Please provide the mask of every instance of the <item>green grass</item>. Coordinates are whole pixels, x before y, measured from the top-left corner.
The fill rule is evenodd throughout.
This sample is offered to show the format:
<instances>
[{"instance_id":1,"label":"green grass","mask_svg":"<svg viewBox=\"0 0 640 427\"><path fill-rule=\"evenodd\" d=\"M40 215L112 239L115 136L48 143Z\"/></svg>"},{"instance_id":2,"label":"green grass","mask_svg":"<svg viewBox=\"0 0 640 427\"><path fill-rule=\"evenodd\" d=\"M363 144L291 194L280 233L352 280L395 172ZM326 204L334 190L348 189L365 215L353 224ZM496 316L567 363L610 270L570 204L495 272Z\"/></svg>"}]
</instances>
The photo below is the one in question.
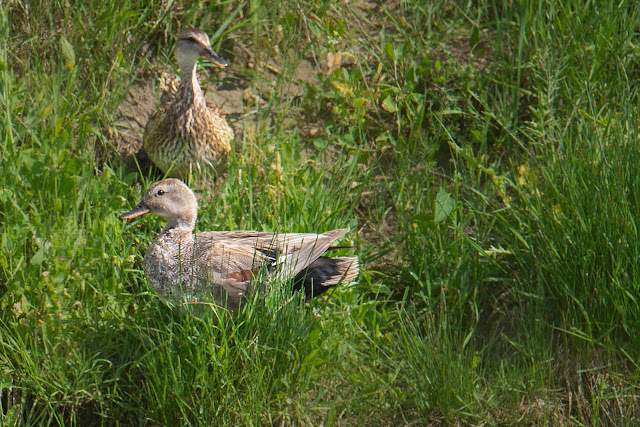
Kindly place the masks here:
<instances>
[{"instance_id":1,"label":"green grass","mask_svg":"<svg viewBox=\"0 0 640 427\"><path fill-rule=\"evenodd\" d=\"M640 418L640 314L639 163L640 7L628 3L458 1L363 3L307 0L278 5L267 2L155 3L144 6L136 2L75 4L6 2L0 5L0 258L0 405L2 425L292 425L519 424L636 425ZM158 67L172 63L175 33L182 23L206 28L217 50L232 63L228 78L265 102L245 106L256 127L244 132L220 189L203 189L198 230L245 229L302 232L352 227L347 240L363 264L360 279L308 304L288 294L286 283L271 283L272 292L256 296L236 317L212 306L172 305L155 297L141 270L143 252L160 227L160 219L146 218L125 224L117 219L159 175L131 172L112 150L119 106L132 83L153 78ZM294 73L302 60L321 67L312 83L300 81ZM253 54L254 67L245 67L237 48L241 45ZM341 54L341 66L326 70L328 54ZM278 75L263 67L271 59Z\"/></svg>"}]
</instances>

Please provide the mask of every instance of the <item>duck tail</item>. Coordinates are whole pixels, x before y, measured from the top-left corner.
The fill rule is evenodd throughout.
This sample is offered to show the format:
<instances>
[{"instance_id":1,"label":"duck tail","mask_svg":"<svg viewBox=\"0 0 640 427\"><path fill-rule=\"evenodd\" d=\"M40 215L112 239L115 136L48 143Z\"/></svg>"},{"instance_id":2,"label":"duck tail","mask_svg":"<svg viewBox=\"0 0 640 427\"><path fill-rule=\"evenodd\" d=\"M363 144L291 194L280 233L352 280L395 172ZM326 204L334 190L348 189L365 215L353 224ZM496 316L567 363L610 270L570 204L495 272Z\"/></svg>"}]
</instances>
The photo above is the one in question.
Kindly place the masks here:
<instances>
[{"instance_id":1,"label":"duck tail","mask_svg":"<svg viewBox=\"0 0 640 427\"><path fill-rule=\"evenodd\" d=\"M294 290L300 290L304 287L305 298L308 300L323 293L330 288L339 284L350 282L356 279L359 273L359 265L357 257L319 257L305 269L298 274L294 279Z\"/></svg>"}]
</instances>

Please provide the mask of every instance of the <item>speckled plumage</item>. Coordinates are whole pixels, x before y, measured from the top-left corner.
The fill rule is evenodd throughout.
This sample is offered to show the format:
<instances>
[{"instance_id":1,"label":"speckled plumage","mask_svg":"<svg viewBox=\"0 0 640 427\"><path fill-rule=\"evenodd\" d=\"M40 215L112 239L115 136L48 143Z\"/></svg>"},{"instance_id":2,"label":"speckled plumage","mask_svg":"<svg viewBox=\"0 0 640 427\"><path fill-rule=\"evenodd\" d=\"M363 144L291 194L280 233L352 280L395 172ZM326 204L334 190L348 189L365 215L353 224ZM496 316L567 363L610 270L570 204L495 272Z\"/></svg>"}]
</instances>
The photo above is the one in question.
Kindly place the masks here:
<instances>
[{"instance_id":1,"label":"speckled plumage","mask_svg":"<svg viewBox=\"0 0 640 427\"><path fill-rule=\"evenodd\" d=\"M230 231L193 233L197 215L197 201L192 191L181 180L167 179L151 185L138 207L120 217L126 220L147 213L154 213L167 219L167 225L148 248L144 258L145 273L150 284L160 296L171 297L208 295L235 310L245 297L253 280L263 274L284 280L293 279L295 289L303 288L307 298L320 294L330 287L340 283L354 280L358 273L358 261L356 257L338 257L330 258L321 256L334 241L347 233L348 229L333 230L321 234L305 233L273 233L242 231Z\"/></svg>"},{"instance_id":2,"label":"speckled plumage","mask_svg":"<svg viewBox=\"0 0 640 427\"><path fill-rule=\"evenodd\" d=\"M221 66L226 66L226 62L220 58L211 48L207 35L201 29L189 28L179 32L177 54L182 77L181 82L173 99L153 114L146 125L143 137L143 146L151 161L162 171L172 177L185 178L191 174L200 175L207 170L218 175L226 170L228 153L231 149L230 143L234 135L232 129L217 108L208 106L201 91L196 72L198 58L204 57Z\"/></svg>"}]
</instances>

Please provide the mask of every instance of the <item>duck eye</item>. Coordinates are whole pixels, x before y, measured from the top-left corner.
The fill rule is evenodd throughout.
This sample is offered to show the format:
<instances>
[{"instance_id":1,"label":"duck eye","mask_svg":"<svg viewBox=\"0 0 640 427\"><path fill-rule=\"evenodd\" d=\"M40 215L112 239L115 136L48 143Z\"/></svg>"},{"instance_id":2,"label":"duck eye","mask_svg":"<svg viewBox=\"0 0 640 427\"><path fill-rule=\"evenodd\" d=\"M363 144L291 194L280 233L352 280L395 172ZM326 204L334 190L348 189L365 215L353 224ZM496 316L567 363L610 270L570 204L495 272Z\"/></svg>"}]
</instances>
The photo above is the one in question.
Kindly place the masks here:
<instances>
[{"instance_id":1,"label":"duck eye","mask_svg":"<svg viewBox=\"0 0 640 427\"><path fill-rule=\"evenodd\" d=\"M163 190L158 190L157 195L160 196L164 195L165 193L165 191Z\"/></svg>"}]
</instances>

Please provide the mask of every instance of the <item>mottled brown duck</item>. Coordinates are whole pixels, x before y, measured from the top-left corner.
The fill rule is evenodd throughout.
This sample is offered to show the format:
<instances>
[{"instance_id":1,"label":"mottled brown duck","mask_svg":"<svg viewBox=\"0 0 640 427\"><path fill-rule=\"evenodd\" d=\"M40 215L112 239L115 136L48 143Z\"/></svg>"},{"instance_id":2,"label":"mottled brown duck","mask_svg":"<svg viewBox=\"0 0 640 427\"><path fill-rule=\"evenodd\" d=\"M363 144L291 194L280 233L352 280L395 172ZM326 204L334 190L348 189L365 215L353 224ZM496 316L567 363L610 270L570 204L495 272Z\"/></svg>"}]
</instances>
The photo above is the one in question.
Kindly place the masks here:
<instances>
[{"instance_id":1,"label":"mottled brown duck","mask_svg":"<svg viewBox=\"0 0 640 427\"><path fill-rule=\"evenodd\" d=\"M326 257L322 256L337 239L345 235L350 229L337 229L320 234L308 233L278 233L243 231L194 232L198 207L195 195L182 181L175 179L165 179L154 184L150 187L139 204L132 210L120 216L121 219L130 219L149 213L165 218L167 224L146 251L144 259L144 271L150 286L161 296L172 298L196 298L200 296L212 296L216 302L235 310L246 297L252 284L260 278L264 284L270 278L293 281L293 290L303 290L307 299L320 294L339 283L353 281L358 275L358 259L354 257Z\"/></svg>"},{"instance_id":2,"label":"mottled brown duck","mask_svg":"<svg viewBox=\"0 0 640 427\"><path fill-rule=\"evenodd\" d=\"M207 105L197 78L197 62L202 57L220 67L225 67L229 64L217 55L211 47L208 35L198 28L186 28L179 33L177 44L177 59L181 75L181 82L172 100L153 113L145 128L143 139L143 147L149 158L161 171L169 176L184 179L192 175L197 177L207 173L217 176L226 170L228 153L231 149L230 142L233 138L233 130L217 108Z\"/></svg>"}]
</instances>

